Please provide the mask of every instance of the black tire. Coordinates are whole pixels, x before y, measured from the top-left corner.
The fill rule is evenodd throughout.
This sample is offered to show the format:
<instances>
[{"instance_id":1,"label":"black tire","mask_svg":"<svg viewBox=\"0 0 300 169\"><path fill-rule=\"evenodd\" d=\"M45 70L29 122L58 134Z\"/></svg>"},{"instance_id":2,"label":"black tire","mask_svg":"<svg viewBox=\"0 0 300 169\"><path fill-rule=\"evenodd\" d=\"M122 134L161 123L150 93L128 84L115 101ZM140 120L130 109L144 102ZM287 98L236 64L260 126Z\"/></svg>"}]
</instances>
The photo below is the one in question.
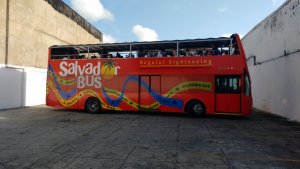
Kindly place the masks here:
<instances>
[{"instance_id":1,"label":"black tire","mask_svg":"<svg viewBox=\"0 0 300 169\"><path fill-rule=\"evenodd\" d=\"M186 106L186 112L195 117L199 117L205 115L206 111L205 112L205 107L203 103L197 100L192 100L188 102Z\"/></svg>"},{"instance_id":2,"label":"black tire","mask_svg":"<svg viewBox=\"0 0 300 169\"><path fill-rule=\"evenodd\" d=\"M89 113L96 114L94 113L99 113L101 110L101 104L98 98L92 97L88 99L85 104L85 110Z\"/></svg>"}]
</instances>

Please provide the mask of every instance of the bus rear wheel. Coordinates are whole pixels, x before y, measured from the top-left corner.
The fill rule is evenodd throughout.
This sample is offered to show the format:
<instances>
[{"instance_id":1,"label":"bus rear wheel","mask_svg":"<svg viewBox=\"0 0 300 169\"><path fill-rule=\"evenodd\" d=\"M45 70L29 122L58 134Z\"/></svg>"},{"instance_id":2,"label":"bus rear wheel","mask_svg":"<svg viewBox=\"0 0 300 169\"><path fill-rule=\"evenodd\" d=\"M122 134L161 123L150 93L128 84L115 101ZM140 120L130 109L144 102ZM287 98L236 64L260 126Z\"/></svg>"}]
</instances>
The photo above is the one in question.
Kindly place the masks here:
<instances>
[{"instance_id":1,"label":"bus rear wheel","mask_svg":"<svg viewBox=\"0 0 300 169\"><path fill-rule=\"evenodd\" d=\"M89 113L94 113L92 114L99 113L101 109L101 104L98 98L92 97L88 99L85 104L85 110Z\"/></svg>"},{"instance_id":2,"label":"bus rear wheel","mask_svg":"<svg viewBox=\"0 0 300 169\"><path fill-rule=\"evenodd\" d=\"M197 100L192 100L188 102L186 106L186 112L189 112L187 113L195 117L199 117L205 115L205 107L203 103Z\"/></svg>"}]
</instances>

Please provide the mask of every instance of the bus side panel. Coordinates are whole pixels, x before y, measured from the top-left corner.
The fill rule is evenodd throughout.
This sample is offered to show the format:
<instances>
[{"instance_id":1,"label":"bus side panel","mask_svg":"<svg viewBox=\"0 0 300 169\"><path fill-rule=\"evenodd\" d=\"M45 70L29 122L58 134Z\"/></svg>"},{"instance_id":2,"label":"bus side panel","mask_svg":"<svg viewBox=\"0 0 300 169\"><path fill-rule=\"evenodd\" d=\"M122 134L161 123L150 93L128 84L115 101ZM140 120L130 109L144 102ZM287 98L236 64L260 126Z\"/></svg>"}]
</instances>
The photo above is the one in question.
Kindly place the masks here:
<instances>
[{"instance_id":1,"label":"bus side panel","mask_svg":"<svg viewBox=\"0 0 300 169\"><path fill-rule=\"evenodd\" d=\"M64 107L62 106L61 105L58 100L55 93L53 89L53 85L52 85L53 83L50 76L48 74L47 81L46 97L46 105L49 106L60 108Z\"/></svg>"},{"instance_id":2,"label":"bus side panel","mask_svg":"<svg viewBox=\"0 0 300 169\"><path fill-rule=\"evenodd\" d=\"M46 99L46 105L49 106L60 108L64 107L61 105L57 96L58 93L55 86L55 82L54 77L56 73L56 72L48 70L50 69L48 68L47 78L47 82ZM50 63L49 64L50 66Z\"/></svg>"},{"instance_id":3,"label":"bus side panel","mask_svg":"<svg viewBox=\"0 0 300 169\"><path fill-rule=\"evenodd\" d=\"M246 116L250 115L252 112L252 97L250 96L248 97L246 97L242 99L242 106L243 104L242 109L242 114Z\"/></svg>"},{"instance_id":4,"label":"bus side panel","mask_svg":"<svg viewBox=\"0 0 300 169\"><path fill-rule=\"evenodd\" d=\"M206 114L213 114L215 113L214 108L214 94L213 92L207 93L199 93L199 90L197 95L195 95L195 99L196 98L202 102L204 104L205 108Z\"/></svg>"},{"instance_id":5,"label":"bus side panel","mask_svg":"<svg viewBox=\"0 0 300 169\"><path fill-rule=\"evenodd\" d=\"M165 75L167 76L162 76L162 93L163 93L165 97L169 97L174 99L179 100L182 102L181 106L177 108L166 106L161 106L161 111L182 112L186 111L185 110L185 106L188 101L195 99L200 101L205 105L207 113L213 113L214 111L214 102L213 83L213 79L211 76L207 75L197 75L199 76L191 75Z\"/></svg>"},{"instance_id":6,"label":"bus side panel","mask_svg":"<svg viewBox=\"0 0 300 169\"><path fill-rule=\"evenodd\" d=\"M60 61L50 61L49 64L47 79L47 88L46 105L49 106L57 107L61 108L78 109L78 94L76 77L73 75L65 76L61 76L60 73L60 66L59 68Z\"/></svg>"},{"instance_id":7,"label":"bus side panel","mask_svg":"<svg viewBox=\"0 0 300 169\"><path fill-rule=\"evenodd\" d=\"M128 76L130 75L119 75L115 77L117 81L117 83L116 90L122 95L122 99L121 103L118 107L122 110L129 111L137 111L138 109L138 95L139 93L138 76L134 75Z\"/></svg>"},{"instance_id":8,"label":"bus side panel","mask_svg":"<svg viewBox=\"0 0 300 169\"><path fill-rule=\"evenodd\" d=\"M164 75L162 76L161 77L161 93L163 97L169 98L176 99L183 103L184 101L180 96L180 92L181 92L179 88L182 81L181 76L179 75ZM184 112L184 106L182 103L181 106L177 107L173 107L165 105L161 105L160 107L160 111L163 112Z\"/></svg>"},{"instance_id":9,"label":"bus side panel","mask_svg":"<svg viewBox=\"0 0 300 169\"><path fill-rule=\"evenodd\" d=\"M102 76L102 88L97 90L98 91L102 105L102 109L113 110L120 110L129 111L138 110L138 80L137 76L117 75L119 76L115 76L112 78L108 78L104 76Z\"/></svg>"}]
</instances>

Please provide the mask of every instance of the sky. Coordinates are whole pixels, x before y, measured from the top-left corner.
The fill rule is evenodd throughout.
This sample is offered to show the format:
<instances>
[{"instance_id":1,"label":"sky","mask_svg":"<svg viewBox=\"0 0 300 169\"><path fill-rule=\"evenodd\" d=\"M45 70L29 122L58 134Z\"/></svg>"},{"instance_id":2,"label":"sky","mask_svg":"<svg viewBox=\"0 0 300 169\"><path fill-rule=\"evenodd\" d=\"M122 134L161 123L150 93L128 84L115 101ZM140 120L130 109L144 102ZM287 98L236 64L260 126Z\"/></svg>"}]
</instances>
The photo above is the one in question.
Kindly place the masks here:
<instances>
[{"instance_id":1,"label":"sky","mask_svg":"<svg viewBox=\"0 0 300 169\"><path fill-rule=\"evenodd\" d=\"M243 36L286 1L287 0L62 0L68 5L92 24L92 25L103 33L103 41L106 43L140 41L171 40L184 39L207 38L214 37L229 36L235 32Z\"/></svg>"}]
</instances>

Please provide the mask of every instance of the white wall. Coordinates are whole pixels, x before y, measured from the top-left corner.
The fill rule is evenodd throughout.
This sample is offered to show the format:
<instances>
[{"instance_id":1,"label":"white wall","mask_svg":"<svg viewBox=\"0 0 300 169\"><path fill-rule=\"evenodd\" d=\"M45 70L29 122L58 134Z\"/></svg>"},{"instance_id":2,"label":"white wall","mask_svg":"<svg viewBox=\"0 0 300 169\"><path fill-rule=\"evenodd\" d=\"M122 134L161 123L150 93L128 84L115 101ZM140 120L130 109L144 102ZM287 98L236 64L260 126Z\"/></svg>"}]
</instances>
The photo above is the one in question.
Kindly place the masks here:
<instances>
[{"instance_id":1,"label":"white wall","mask_svg":"<svg viewBox=\"0 0 300 169\"><path fill-rule=\"evenodd\" d=\"M45 104L46 92L46 86L47 70L45 69L30 68L26 68L25 70L26 76L26 95L25 106L29 106Z\"/></svg>"},{"instance_id":2,"label":"white wall","mask_svg":"<svg viewBox=\"0 0 300 169\"><path fill-rule=\"evenodd\" d=\"M252 80L252 90L254 105L254 107L262 110L286 117L292 120L300 121L300 0L288 0L285 4L259 24L245 36L242 40L245 50L247 58L250 58L248 64ZM257 65L254 65L254 55L256 58Z\"/></svg>"},{"instance_id":3,"label":"white wall","mask_svg":"<svg viewBox=\"0 0 300 169\"><path fill-rule=\"evenodd\" d=\"M0 64L0 89L6 89L4 90L0 90L0 109L5 109L18 107L31 106L36 105L45 104L46 88L46 83L47 71L46 69L42 69L23 67L16 68L16 67L7 68Z\"/></svg>"}]
</instances>

